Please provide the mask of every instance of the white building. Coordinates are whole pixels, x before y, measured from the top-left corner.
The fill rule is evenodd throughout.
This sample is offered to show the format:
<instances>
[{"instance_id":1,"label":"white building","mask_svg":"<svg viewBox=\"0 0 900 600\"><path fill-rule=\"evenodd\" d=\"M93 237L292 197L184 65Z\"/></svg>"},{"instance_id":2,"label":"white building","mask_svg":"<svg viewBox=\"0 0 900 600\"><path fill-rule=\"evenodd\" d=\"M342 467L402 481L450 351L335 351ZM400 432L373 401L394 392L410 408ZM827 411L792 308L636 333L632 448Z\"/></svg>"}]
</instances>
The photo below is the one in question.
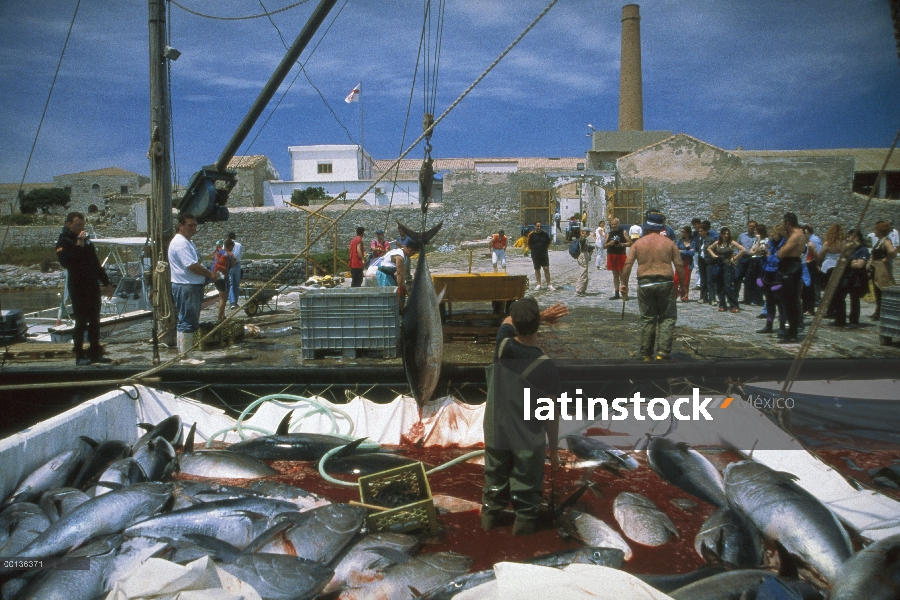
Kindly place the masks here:
<instances>
[{"instance_id":1,"label":"white building","mask_svg":"<svg viewBox=\"0 0 900 600\"><path fill-rule=\"evenodd\" d=\"M274 205L281 206L290 201L293 190L304 190L311 187L322 187L328 196L334 197L346 191L348 201L355 201L370 186L376 177L375 160L358 145L312 145L308 146L292 146L288 147L291 157L291 181L274 181L270 183ZM386 205L390 203L397 205L418 204L418 180L406 177L395 182L388 176L362 197L367 205Z\"/></svg>"}]
</instances>

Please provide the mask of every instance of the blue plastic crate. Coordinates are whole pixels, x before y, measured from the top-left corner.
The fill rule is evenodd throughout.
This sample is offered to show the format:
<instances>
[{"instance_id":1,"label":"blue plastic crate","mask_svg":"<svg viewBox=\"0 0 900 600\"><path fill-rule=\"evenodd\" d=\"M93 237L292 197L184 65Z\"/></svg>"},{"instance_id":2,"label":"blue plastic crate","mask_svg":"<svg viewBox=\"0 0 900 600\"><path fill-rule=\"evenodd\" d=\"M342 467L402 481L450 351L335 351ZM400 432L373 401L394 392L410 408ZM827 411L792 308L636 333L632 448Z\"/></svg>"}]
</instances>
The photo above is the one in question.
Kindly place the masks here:
<instances>
[{"instance_id":1,"label":"blue plastic crate","mask_svg":"<svg viewBox=\"0 0 900 600\"><path fill-rule=\"evenodd\" d=\"M315 358L317 351L339 351L353 358L358 350L378 350L386 358L397 357L397 343L399 335L399 307L396 287L363 288L339 288L308 290L299 296L301 327L302 356L306 359Z\"/></svg>"}]
</instances>

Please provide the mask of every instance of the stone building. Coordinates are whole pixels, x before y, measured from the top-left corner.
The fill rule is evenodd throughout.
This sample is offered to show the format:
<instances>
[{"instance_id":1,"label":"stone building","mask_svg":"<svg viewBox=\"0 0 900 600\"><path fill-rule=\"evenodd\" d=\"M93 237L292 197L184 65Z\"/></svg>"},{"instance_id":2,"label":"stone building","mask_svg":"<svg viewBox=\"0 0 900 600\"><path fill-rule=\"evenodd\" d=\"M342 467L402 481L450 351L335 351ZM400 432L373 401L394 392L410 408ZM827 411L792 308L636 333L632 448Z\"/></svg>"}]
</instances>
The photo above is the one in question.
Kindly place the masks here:
<instances>
[{"instance_id":1,"label":"stone building","mask_svg":"<svg viewBox=\"0 0 900 600\"><path fill-rule=\"evenodd\" d=\"M69 210L91 214L104 210L104 197L110 195L127 195L136 193L141 187L150 183L150 178L115 166L101 169L78 173L54 176L54 186L65 189L70 193L71 199Z\"/></svg>"},{"instance_id":2,"label":"stone building","mask_svg":"<svg viewBox=\"0 0 900 600\"><path fill-rule=\"evenodd\" d=\"M270 182L280 178L275 168L267 157L263 155L252 155L250 156L237 156L232 158L227 165L227 169L237 172L237 183L230 193L228 203L228 207L259 207L273 204L272 193Z\"/></svg>"}]
</instances>

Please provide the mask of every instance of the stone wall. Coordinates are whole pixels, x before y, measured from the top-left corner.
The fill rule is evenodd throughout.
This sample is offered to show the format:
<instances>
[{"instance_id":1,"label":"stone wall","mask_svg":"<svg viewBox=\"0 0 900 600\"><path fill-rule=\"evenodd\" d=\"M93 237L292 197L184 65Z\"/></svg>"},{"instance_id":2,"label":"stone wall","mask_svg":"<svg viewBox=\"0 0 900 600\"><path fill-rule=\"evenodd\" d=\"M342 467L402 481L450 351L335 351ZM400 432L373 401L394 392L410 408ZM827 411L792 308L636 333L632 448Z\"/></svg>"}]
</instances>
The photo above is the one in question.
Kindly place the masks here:
<instances>
[{"instance_id":1,"label":"stone wall","mask_svg":"<svg viewBox=\"0 0 900 600\"><path fill-rule=\"evenodd\" d=\"M780 223L785 212L796 212L801 223L809 223L817 229L824 229L832 223L855 224L863 206L860 196L852 193L855 160L849 157L760 157L738 156L683 134L679 134L646 149L618 159L619 186L624 188L644 186L645 208L661 208L672 227L688 224L693 217L710 220L715 228L725 225L742 228L748 217L768 225ZM879 220L897 215L897 201L881 201L871 205L863 224L867 231Z\"/></svg>"}]
</instances>

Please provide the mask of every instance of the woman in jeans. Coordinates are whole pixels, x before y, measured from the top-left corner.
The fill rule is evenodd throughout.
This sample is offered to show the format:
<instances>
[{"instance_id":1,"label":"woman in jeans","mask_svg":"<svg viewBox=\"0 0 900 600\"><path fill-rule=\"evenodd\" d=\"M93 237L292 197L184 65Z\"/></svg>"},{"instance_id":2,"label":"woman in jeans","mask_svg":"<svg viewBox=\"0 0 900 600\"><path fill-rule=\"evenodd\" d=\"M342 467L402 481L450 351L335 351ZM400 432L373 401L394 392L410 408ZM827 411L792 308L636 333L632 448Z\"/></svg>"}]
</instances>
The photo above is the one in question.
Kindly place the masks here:
<instances>
[{"instance_id":1,"label":"woman in jeans","mask_svg":"<svg viewBox=\"0 0 900 600\"><path fill-rule=\"evenodd\" d=\"M746 252L745 248L732 239L730 229L722 226L719 233L719 239L709 247L708 254L712 257L719 268L719 272L716 278L717 293L719 301L718 312L725 312L728 307L732 313L739 313L737 294L733 283L735 276L735 264Z\"/></svg>"},{"instance_id":2,"label":"woman in jeans","mask_svg":"<svg viewBox=\"0 0 900 600\"><path fill-rule=\"evenodd\" d=\"M765 299L765 313L766 323L764 327L756 332L761 334L773 333L773 324L777 310L781 332L786 333L785 323L787 318L780 292L781 286L781 279L778 273L779 263L777 253L784 243L784 226L780 224L775 226L765 243L766 254L763 263L760 280Z\"/></svg>"},{"instance_id":3,"label":"woman in jeans","mask_svg":"<svg viewBox=\"0 0 900 600\"><path fill-rule=\"evenodd\" d=\"M848 234L846 242L850 244L859 244L855 251L850 255L848 267L843 276L835 298L835 318L833 325L837 327L843 327L848 324L855 327L859 325L860 309L860 299L867 294L869 290L868 277L866 267L869 256L869 250L865 245L861 230L852 229ZM846 313L846 297L850 295L850 313L848 321Z\"/></svg>"}]
</instances>

